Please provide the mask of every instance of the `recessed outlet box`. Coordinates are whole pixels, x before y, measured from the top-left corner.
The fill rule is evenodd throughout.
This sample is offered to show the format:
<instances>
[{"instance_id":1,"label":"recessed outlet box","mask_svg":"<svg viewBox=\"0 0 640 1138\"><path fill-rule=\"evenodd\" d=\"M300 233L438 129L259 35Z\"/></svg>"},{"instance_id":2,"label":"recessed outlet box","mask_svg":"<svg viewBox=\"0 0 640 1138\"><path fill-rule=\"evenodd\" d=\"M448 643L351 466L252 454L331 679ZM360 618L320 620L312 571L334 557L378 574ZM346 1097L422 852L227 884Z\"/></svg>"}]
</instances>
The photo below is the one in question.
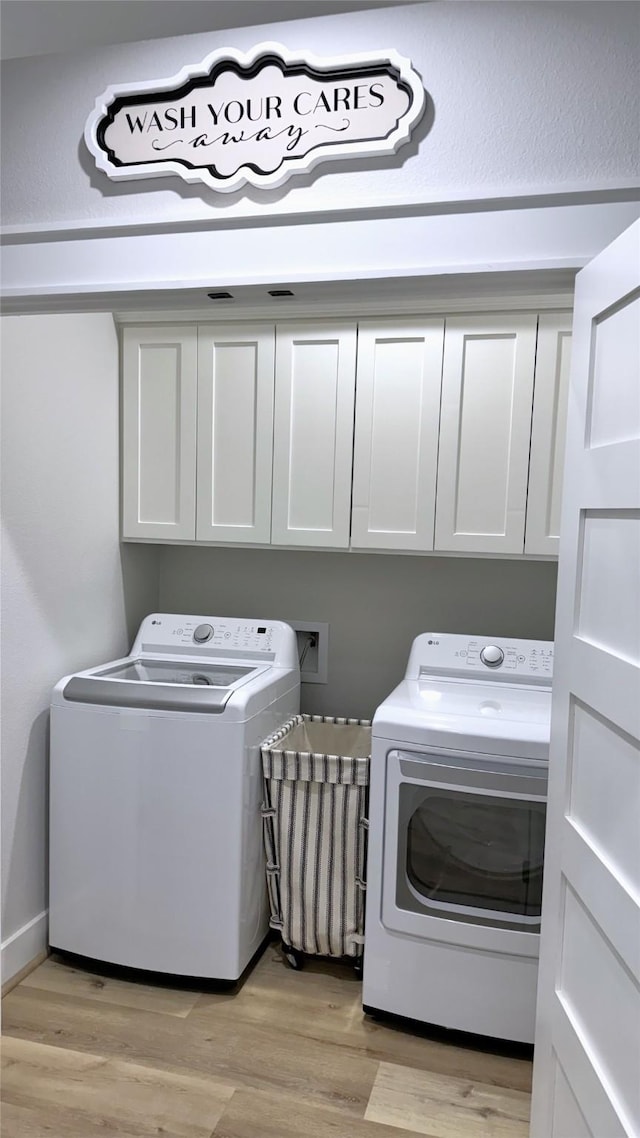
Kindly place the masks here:
<instances>
[{"instance_id":1,"label":"recessed outlet box","mask_svg":"<svg viewBox=\"0 0 640 1138\"><path fill-rule=\"evenodd\" d=\"M315 621L307 621L289 620L288 622L296 633L298 644L298 656L300 663L300 669L301 683L328 683L328 646L329 624Z\"/></svg>"}]
</instances>

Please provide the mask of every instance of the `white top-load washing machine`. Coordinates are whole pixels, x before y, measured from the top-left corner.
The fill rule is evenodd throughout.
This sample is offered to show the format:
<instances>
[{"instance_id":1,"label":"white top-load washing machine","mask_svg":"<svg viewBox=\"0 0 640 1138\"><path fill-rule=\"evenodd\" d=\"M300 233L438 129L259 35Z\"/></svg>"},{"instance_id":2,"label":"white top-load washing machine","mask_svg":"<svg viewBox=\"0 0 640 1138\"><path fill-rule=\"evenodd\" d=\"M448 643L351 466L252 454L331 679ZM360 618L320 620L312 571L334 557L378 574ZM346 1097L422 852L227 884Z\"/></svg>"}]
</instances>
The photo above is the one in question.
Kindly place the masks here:
<instances>
[{"instance_id":1,"label":"white top-load washing machine","mask_svg":"<svg viewBox=\"0 0 640 1138\"><path fill-rule=\"evenodd\" d=\"M299 709L300 686L296 636L290 626L277 621L159 614L144 619L128 657L63 678L54 689L51 711L50 786L50 943L53 948L120 965L166 973L231 981L237 980L269 932L261 822L262 785L260 743Z\"/></svg>"},{"instance_id":2,"label":"white top-load washing machine","mask_svg":"<svg viewBox=\"0 0 640 1138\"><path fill-rule=\"evenodd\" d=\"M525 1043L533 1042L541 903L553 657L551 642L429 633L415 638L404 680L381 705L373 718L363 1001L366 1012L387 1012L443 1027Z\"/></svg>"}]
</instances>

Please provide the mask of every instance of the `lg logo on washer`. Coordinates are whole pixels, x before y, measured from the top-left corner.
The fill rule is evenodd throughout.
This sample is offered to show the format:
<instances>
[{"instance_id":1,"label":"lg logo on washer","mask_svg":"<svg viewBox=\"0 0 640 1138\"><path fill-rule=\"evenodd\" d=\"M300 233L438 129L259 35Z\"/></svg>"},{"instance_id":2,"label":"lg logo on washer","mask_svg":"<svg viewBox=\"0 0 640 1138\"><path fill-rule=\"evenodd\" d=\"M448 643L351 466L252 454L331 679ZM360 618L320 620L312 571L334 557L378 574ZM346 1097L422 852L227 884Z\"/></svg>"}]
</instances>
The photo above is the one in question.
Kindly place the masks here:
<instances>
[{"instance_id":1,"label":"lg logo on washer","mask_svg":"<svg viewBox=\"0 0 640 1138\"><path fill-rule=\"evenodd\" d=\"M408 61L393 51L327 59L293 53L278 44L265 43L245 55L228 48L214 53L199 65L185 68L171 79L108 88L98 100L85 128L85 141L98 166L112 179L178 175L188 182L200 181L217 190L233 191L246 184L267 188L281 185L293 174L306 172L320 162L352 156L366 157L393 154L410 139L412 129L424 114L426 95L419 77Z\"/></svg>"}]
</instances>

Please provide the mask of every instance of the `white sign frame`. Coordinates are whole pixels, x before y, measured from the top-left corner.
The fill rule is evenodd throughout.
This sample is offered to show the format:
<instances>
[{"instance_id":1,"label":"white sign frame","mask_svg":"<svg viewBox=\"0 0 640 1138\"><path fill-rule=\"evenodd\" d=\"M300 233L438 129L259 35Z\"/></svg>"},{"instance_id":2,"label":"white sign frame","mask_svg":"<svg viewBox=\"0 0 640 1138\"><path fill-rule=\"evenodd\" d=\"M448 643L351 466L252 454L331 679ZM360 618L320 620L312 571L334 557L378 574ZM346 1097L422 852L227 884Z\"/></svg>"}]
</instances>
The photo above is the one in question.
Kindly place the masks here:
<instances>
[{"instance_id":1,"label":"white sign frame","mask_svg":"<svg viewBox=\"0 0 640 1138\"><path fill-rule=\"evenodd\" d=\"M319 164L337 159L364 158L393 154L410 139L413 128L421 119L426 106L426 93L420 78L409 61L393 50L320 58L309 52L293 52L276 42L264 42L245 54L227 47L213 52L198 65L186 66L171 78L148 82L144 81L109 87L97 100L85 126L85 142L99 169L114 181L176 175L188 183L202 182L212 189L228 193L249 186L268 189L278 188L292 177L307 173ZM231 74L248 85L270 66L281 70L285 82L293 75L301 75L319 86L361 77L370 78L382 71L408 106L395 116L395 123L380 136L315 143L304 153L282 156L276 170L265 170L242 162L234 172L222 175L213 164L191 166L186 160L137 158L123 162L104 139L125 107L138 111L139 122L142 107L163 107L175 113L176 108L166 106L170 97L212 91L217 78ZM249 139L235 137L241 133L231 121L225 125L228 143L244 145ZM219 140L196 143L196 137L208 139L209 135L201 133L192 140L178 139L166 145L212 146ZM269 132L275 133L273 125L265 124L256 133L259 141L274 141ZM279 131L280 135L290 132L289 149L298 142L291 125ZM134 135L135 115L125 113L130 132ZM155 121L160 132L162 128L159 117L150 112L148 130ZM350 128L316 123L336 132ZM390 102L384 114L394 117ZM298 134L310 133L296 126ZM241 105L235 100L224 106ZM196 111L192 108L194 130Z\"/></svg>"}]
</instances>

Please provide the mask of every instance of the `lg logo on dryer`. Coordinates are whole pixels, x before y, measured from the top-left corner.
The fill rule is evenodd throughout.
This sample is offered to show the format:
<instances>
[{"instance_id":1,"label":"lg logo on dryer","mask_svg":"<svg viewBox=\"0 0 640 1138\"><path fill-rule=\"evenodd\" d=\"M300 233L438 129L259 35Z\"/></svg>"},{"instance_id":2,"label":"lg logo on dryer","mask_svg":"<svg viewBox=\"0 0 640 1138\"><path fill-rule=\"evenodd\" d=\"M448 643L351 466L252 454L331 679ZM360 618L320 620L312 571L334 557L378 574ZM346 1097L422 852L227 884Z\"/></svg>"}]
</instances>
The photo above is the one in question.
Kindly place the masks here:
<instances>
[{"instance_id":1,"label":"lg logo on dryer","mask_svg":"<svg viewBox=\"0 0 640 1138\"><path fill-rule=\"evenodd\" d=\"M278 187L293 174L308 171L318 163L350 156L368 157L396 152L408 139L424 112L426 97L421 81L408 62L394 52L327 59L298 55L269 42L244 55L228 49L211 54L200 66L186 68L171 79L109 88L98 100L85 129L85 140L99 167L112 179L178 175L189 182L200 181L217 190L232 191L248 184L261 187Z\"/></svg>"}]
</instances>

